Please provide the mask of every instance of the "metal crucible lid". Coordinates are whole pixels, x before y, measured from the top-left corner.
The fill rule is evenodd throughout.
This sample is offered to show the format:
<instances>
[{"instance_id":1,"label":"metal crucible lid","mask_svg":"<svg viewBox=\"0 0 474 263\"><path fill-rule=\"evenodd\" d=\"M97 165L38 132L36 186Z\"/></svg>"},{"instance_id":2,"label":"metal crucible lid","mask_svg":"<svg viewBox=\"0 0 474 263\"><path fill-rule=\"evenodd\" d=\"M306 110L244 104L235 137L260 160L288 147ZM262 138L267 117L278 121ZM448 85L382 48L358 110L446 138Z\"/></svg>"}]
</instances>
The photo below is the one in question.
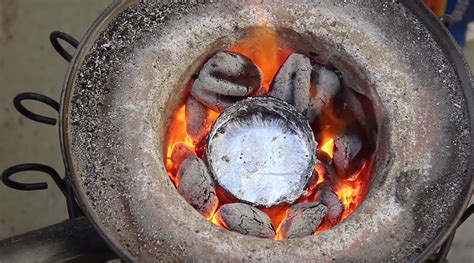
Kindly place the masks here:
<instances>
[{"instance_id":1,"label":"metal crucible lid","mask_svg":"<svg viewBox=\"0 0 474 263\"><path fill-rule=\"evenodd\" d=\"M292 203L302 194L312 174L316 160L316 142L312 131L306 118L288 103L272 97L253 97L236 103L223 112L214 125L209 136L206 152L209 168L216 181L233 196L242 201L255 205L269 207L283 202Z\"/></svg>"}]
</instances>

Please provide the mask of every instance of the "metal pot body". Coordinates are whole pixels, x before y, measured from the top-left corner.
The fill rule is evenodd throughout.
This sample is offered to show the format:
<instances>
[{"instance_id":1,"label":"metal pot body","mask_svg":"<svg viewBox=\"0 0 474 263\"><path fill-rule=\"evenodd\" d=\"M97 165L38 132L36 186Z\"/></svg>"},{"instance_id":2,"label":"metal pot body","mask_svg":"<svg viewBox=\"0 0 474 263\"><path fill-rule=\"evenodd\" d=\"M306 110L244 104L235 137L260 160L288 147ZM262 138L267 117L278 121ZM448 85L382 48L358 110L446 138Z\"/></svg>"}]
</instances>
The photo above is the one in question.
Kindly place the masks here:
<instances>
[{"instance_id":1,"label":"metal pot body","mask_svg":"<svg viewBox=\"0 0 474 263\"><path fill-rule=\"evenodd\" d=\"M104 11L85 36L71 62L62 91L60 128L63 157L71 176L79 203L96 228L123 259L143 261L170 260L225 260L229 261L256 260L297 261L411 261L422 260L437 248L455 226L472 193L472 85L469 70L459 50L440 23L417 1L325 1L225 1L190 4L166 4L159 1L117 1ZM312 49L330 59L338 69L375 103L378 126L377 160L372 185L364 203L345 221L323 233L295 240L277 241L246 236L225 230L209 223L180 196L169 179L164 164L164 144L167 125L171 115L182 100L185 85L195 70L211 54L230 45L248 29L261 25L272 27L282 34L297 35L306 49Z\"/></svg>"}]
</instances>

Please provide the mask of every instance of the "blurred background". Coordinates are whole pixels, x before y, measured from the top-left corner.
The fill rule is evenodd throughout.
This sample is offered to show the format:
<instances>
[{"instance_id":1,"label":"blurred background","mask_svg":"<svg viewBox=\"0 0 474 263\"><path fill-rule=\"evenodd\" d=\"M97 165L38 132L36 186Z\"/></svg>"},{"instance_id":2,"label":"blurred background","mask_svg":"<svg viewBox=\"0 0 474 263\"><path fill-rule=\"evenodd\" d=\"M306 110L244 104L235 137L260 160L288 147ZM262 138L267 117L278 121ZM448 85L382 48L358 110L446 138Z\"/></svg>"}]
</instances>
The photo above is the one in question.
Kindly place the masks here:
<instances>
[{"instance_id":1,"label":"blurred background","mask_svg":"<svg viewBox=\"0 0 474 263\"><path fill-rule=\"evenodd\" d=\"M0 139L0 170L19 163L30 162L44 163L57 169L61 175L64 171L60 152L58 127L38 124L17 113L12 104L13 97L19 93L29 91L45 94L59 101L62 83L68 65L52 48L48 37L51 32L57 30L66 32L80 39L100 13L113 0L0 0ZM65 200L61 192L47 176L41 174L24 173L16 177L23 182L36 182L44 179L50 186L48 190L31 192L23 192L10 189L0 183L0 240L6 238L60 222L67 219ZM427 4L440 16L451 14L447 21L451 24L451 31L464 50L465 55L470 65L474 69L474 24L469 22L474 20L474 1L468 0L427 0ZM470 219L458 229L455 241L448 257L449 262L474 262L474 220ZM35 112L51 116L57 116L54 110L42 105L24 103Z\"/></svg>"}]
</instances>

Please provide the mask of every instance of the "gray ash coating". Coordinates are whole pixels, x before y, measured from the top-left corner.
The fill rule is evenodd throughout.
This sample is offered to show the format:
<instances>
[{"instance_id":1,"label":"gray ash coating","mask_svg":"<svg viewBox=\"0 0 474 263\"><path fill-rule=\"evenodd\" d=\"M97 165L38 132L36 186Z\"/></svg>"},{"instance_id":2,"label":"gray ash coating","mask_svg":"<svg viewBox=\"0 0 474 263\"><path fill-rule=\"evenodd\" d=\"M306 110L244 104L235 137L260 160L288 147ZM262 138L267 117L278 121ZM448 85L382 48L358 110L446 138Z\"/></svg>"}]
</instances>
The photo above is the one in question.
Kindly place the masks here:
<instances>
[{"instance_id":1,"label":"gray ash coating","mask_svg":"<svg viewBox=\"0 0 474 263\"><path fill-rule=\"evenodd\" d=\"M220 207L218 211L216 212L216 216L225 224L227 229L246 235L254 236L264 238L273 238L275 234L270 218L266 214L260 210L252 206L246 204L240 203L234 203L232 204L226 204Z\"/></svg>"},{"instance_id":2,"label":"gray ash coating","mask_svg":"<svg viewBox=\"0 0 474 263\"><path fill-rule=\"evenodd\" d=\"M447 226L444 222L452 220L452 215L461 209L463 205L462 199L472 194L468 192L471 182L471 176L467 171L473 169L468 166L472 137L472 127L469 127L466 99L472 102L472 98L466 98L460 84L456 74L451 66L454 62L446 58L443 54L444 50L433 41L434 37L426 30L422 22L414 19L411 24L406 24L406 20L413 17L405 8L399 9L400 3L384 3L378 16L374 14L374 19L381 23L387 23L386 16L400 10L400 15L394 17L393 23L402 26L401 31L408 30L413 30L416 34L394 34L396 41L387 40L388 48L395 48L395 43L400 42L408 43L397 47L401 49L399 54L407 65L411 65L409 74L425 76L425 82L411 92L404 93L402 99L411 96L420 97L418 107L425 108L427 104L436 104L440 109L432 113L427 107L418 118L425 118L424 122L431 122L436 123L435 127L440 129L441 133L447 135L447 140L439 140L431 145L442 157L447 159L446 165L434 165L429 168L411 168L407 162L396 179L397 202L404 203L411 203L416 229L412 233L411 238L419 238L419 243L414 243L412 255L422 252L439 232ZM434 97L444 97L445 100L433 101L421 94L424 88L442 86L444 88L430 89ZM413 44L421 43L424 47L413 54ZM416 130L421 134L429 135L431 131L428 131L421 127ZM466 71L458 74L467 74L471 79L472 86L472 77L466 63ZM425 56L426 63L420 63L419 58ZM434 169L438 170L439 176L432 176ZM406 253L409 249L399 250L399 253ZM458 46L446 48L450 49L456 48L462 54ZM415 151L424 146L416 145ZM426 154L427 158L436 158ZM436 27L443 28L439 23ZM448 33L445 37L452 37ZM465 90L473 87L464 87ZM418 123L423 126L423 121ZM429 55L425 53L428 49Z\"/></svg>"},{"instance_id":3,"label":"gray ash coating","mask_svg":"<svg viewBox=\"0 0 474 263\"><path fill-rule=\"evenodd\" d=\"M310 98L310 86L312 71L311 62L310 58L301 54L292 54L287 59L278 72L273 81L270 93L269 95L280 99L296 107L296 110L304 114L308 111L308 107Z\"/></svg>"},{"instance_id":4,"label":"gray ash coating","mask_svg":"<svg viewBox=\"0 0 474 263\"><path fill-rule=\"evenodd\" d=\"M112 20L109 25L98 37L89 53L85 58L74 83L75 91L72 95L70 124L73 132L72 143L76 148L80 149L77 154L92 161L81 167L82 163L75 164L83 169L81 176L82 183L93 209L97 209L100 218L107 223L106 228L111 228L122 235L114 235L126 250L133 250L142 246L144 242L137 239L127 238L135 236L130 231L144 231L134 228L133 218L125 218L117 212L129 209L127 203L115 202L111 201L131 197L123 192L125 188L121 181L109 180L107 173L124 174L128 172L127 163L121 161L113 155L120 151L123 142L117 134L122 128L112 123L111 119L117 117L110 113L113 92L120 93L120 89L133 89L133 86L118 85L116 81L117 76L125 72L124 67L130 59L130 55L136 49L146 45L148 36L155 34L162 24L168 20L172 14L186 14L190 4L182 3L169 3L165 5L157 2L144 0L131 6ZM160 246L152 248L154 254L152 258L161 258L160 253L165 252L169 258L174 258L174 254L167 251L161 251ZM96 205L98 199L111 205L111 209L101 210ZM96 147L105 147L109 149L106 155Z\"/></svg>"},{"instance_id":5,"label":"gray ash coating","mask_svg":"<svg viewBox=\"0 0 474 263\"><path fill-rule=\"evenodd\" d=\"M206 127L208 119L207 111L204 105L191 96L190 95L186 103L185 113L186 123L186 130L188 134L192 139L195 144L199 143L206 137L207 133Z\"/></svg>"},{"instance_id":6,"label":"gray ash coating","mask_svg":"<svg viewBox=\"0 0 474 263\"><path fill-rule=\"evenodd\" d=\"M304 203L292 205L290 208L287 216L284 220L281 225L281 231L283 239L291 239L304 237L313 234L319 226L323 220L326 215L328 210L326 206L321 204L318 201L313 203Z\"/></svg>"},{"instance_id":7,"label":"gray ash coating","mask_svg":"<svg viewBox=\"0 0 474 263\"><path fill-rule=\"evenodd\" d=\"M215 185L204 162L196 156L190 156L182 162L177 174L177 179L179 182L178 191L186 200L190 204L200 212L204 217L208 218L212 216L218 205L219 200L217 198L215 190Z\"/></svg>"},{"instance_id":8,"label":"gray ash coating","mask_svg":"<svg viewBox=\"0 0 474 263\"><path fill-rule=\"evenodd\" d=\"M260 69L248 58L240 54L233 52L223 51L216 54L205 63L199 73L198 77L193 84L191 94L199 101L215 111L221 112L233 103L254 93L259 89L262 83L262 75Z\"/></svg>"},{"instance_id":9,"label":"gray ash coating","mask_svg":"<svg viewBox=\"0 0 474 263\"><path fill-rule=\"evenodd\" d=\"M67 118L62 120L68 134L65 143L71 150L69 164L74 173L76 188L87 190L87 195L80 198L91 203L94 217L99 219L110 239L114 239L136 259L143 261L163 260L176 261L189 259L202 260L264 260L363 261L413 261L450 223L469 193L472 167L468 167L471 133L467 117L466 99L453 66L426 28L409 11L396 1L290 1L260 4L234 1L192 5L142 1L115 17L100 35L96 35L83 47L77 61L81 64L67 84L72 97L66 92L62 102ZM218 51L231 43L239 29L266 23L298 32L315 42L313 48L343 72L343 81L352 83L359 92L380 99L375 104L381 118L379 134L386 134L377 149L382 153L378 156L372 188L360 208L342 223L319 235L280 242L243 236L213 226L180 197L168 178L161 156L163 151L161 144L167 117L163 110L178 101L179 92L196 68L206 58L201 55ZM465 68L458 74L469 74Z\"/></svg>"}]
</instances>

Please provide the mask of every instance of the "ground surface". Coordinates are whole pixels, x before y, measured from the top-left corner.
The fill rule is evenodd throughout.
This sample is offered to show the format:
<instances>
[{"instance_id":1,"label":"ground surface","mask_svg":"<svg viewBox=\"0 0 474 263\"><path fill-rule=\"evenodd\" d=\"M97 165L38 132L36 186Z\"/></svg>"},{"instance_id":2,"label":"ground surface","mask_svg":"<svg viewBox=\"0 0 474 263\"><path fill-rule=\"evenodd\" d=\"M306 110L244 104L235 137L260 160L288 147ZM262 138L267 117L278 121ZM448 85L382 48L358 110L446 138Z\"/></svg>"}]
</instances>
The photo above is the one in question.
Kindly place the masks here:
<instances>
[{"instance_id":1,"label":"ground surface","mask_svg":"<svg viewBox=\"0 0 474 263\"><path fill-rule=\"evenodd\" d=\"M12 98L18 93L26 91L39 92L59 100L61 85L68 65L50 46L48 36L51 31L61 30L80 38L100 12L109 4L111 0L44 0L40 1L20 0L0 0L0 158L0 170L17 163L30 162L44 163L56 168L61 174L63 170L60 153L57 127L38 124L23 117L15 111L12 105ZM0 184L0 239L29 231L64 220L67 216L64 199L60 192L46 176L34 174L26 174L20 178L25 182L32 180L46 180L50 185L50 190L26 193L12 190ZM474 262L474 220L472 219L460 227L449 256L450 262ZM468 36L468 43L464 53L474 69L474 28ZM31 108L45 114L55 115L53 110L33 104Z\"/></svg>"}]
</instances>

